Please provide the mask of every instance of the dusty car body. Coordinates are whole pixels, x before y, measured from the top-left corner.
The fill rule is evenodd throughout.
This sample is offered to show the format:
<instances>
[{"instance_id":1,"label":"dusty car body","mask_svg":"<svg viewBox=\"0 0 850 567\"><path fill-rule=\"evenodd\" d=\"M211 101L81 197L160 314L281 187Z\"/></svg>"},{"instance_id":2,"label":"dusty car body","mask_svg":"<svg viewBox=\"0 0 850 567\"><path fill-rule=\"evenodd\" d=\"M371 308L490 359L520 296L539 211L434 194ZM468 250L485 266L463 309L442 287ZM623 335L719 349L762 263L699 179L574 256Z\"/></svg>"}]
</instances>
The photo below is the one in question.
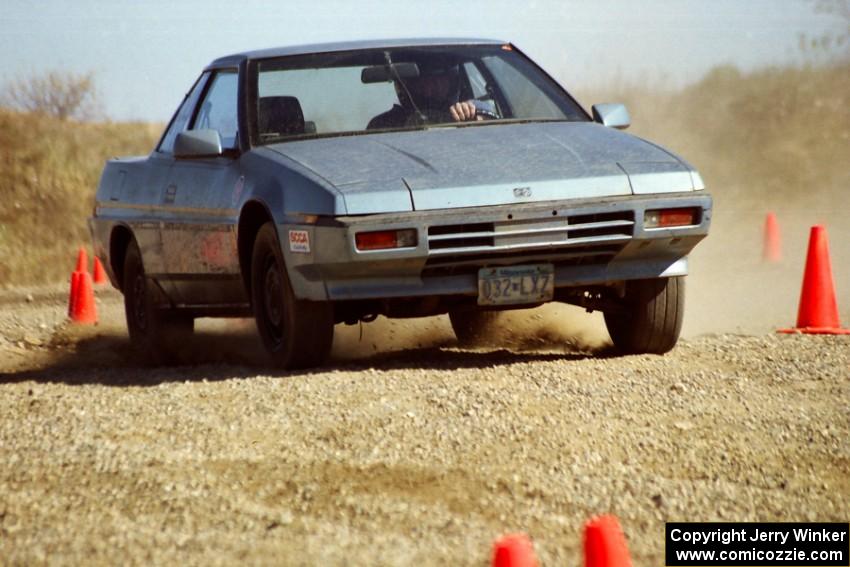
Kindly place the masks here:
<instances>
[{"instance_id":1,"label":"dusty car body","mask_svg":"<svg viewBox=\"0 0 850 567\"><path fill-rule=\"evenodd\" d=\"M622 132L630 120L624 106L594 105L592 118L556 83L510 43L492 40L439 40L379 41L292 47L233 55L211 62L189 92L154 150L149 156L109 160L103 172L90 225L97 255L101 257L113 284L124 293L130 336L157 356L180 342L174 335L191 331L194 317L254 315L267 348L279 366L292 367L320 364L329 349L334 324L368 321L377 316L412 317L449 313L458 338L471 343L497 321L499 311L559 300L603 311L616 346L625 352L665 352L676 343L681 322L688 253L708 232L713 204L697 171L682 158L655 144ZM474 109L475 117L463 122L429 117L421 84L429 80ZM390 112L366 120L386 100L395 103ZM387 120L407 112L405 122L386 127Z\"/></svg>"}]
</instances>

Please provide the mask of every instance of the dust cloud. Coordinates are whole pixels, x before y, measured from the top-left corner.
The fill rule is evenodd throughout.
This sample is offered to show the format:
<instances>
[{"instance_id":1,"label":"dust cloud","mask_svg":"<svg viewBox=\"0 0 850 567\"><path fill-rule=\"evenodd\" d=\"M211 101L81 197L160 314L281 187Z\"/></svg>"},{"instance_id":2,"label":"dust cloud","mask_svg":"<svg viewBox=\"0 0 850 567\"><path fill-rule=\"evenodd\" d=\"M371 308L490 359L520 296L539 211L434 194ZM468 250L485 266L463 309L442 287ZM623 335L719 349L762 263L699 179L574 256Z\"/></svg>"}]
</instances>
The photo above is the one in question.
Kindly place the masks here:
<instances>
[{"instance_id":1,"label":"dust cloud","mask_svg":"<svg viewBox=\"0 0 850 567\"><path fill-rule=\"evenodd\" d=\"M573 306L558 304L549 304L535 308L505 311L495 327L491 329L481 344L481 348L499 348L521 351L594 352L606 347L610 342L600 313L587 314L581 309ZM332 355L337 360L361 359L378 353L414 349L441 348L456 348L457 343L447 315L434 317L411 319L389 319L382 317L373 322L350 326L336 325Z\"/></svg>"},{"instance_id":2,"label":"dust cloud","mask_svg":"<svg viewBox=\"0 0 850 567\"><path fill-rule=\"evenodd\" d=\"M67 369L126 368L146 366L150 363L131 344L127 335L120 294L112 292L99 298L100 320L96 326L86 326L63 323L55 329L43 348L29 351L25 360L0 365L0 370L19 370L51 367ZM478 348L489 351L495 349L519 352L583 353L590 354L607 348L609 342L600 313L587 314L582 309L568 305L551 304L531 309L507 311ZM341 324L336 326L330 364L361 363L395 353L406 357L417 351L427 357L432 350L455 350L459 348L447 315L415 319L388 319L382 316L373 322L349 326ZM182 344L173 366L223 364L250 367L268 367L271 363L260 341L253 319L217 319L204 318L196 320L195 333Z\"/></svg>"},{"instance_id":3,"label":"dust cloud","mask_svg":"<svg viewBox=\"0 0 850 567\"><path fill-rule=\"evenodd\" d=\"M766 203L757 211L717 211L711 237L692 255L684 332L685 337L708 333L731 333L756 334L795 326L806 257L810 226L822 225L827 228L835 289L841 320L846 325L850 320L850 227L846 220L846 211L815 210L807 207L796 208ZM763 226L768 210L777 214L780 228L782 255L780 262L772 263L762 260ZM840 190L834 188L834 198L840 203Z\"/></svg>"}]
</instances>

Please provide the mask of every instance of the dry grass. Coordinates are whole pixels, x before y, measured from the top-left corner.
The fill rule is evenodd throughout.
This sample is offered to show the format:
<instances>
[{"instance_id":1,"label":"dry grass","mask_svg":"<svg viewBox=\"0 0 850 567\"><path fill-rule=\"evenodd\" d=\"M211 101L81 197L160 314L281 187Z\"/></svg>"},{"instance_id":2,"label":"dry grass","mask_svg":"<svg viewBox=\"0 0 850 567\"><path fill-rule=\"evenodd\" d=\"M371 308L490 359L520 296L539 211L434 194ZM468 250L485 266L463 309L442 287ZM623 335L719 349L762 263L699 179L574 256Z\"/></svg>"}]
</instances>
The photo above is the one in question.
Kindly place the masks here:
<instances>
[{"instance_id":1,"label":"dry grass","mask_svg":"<svg viewBox=\"0 0 850 567\"><path fill-rule=\"evenodd\" d=\"M64 121L41 114L18 113L0 108L0 194L4 195L0 209L0 285L10 285L53 282L66 279L73 266L77 246L91 243L86 221L91 212L94 195L104 162L114 155L145 154L151 150L162 128L158 125L138 124L93 123Z\"/></svg>"}]
</instances>

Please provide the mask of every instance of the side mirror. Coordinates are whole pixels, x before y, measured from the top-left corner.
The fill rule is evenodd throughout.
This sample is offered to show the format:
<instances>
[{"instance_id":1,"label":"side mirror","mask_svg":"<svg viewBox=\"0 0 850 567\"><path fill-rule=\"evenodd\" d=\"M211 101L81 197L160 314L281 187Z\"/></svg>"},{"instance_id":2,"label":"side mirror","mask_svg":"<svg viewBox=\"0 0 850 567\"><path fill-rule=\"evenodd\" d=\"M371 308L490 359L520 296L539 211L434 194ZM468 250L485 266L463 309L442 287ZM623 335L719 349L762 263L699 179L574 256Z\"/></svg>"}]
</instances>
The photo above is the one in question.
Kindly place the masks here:
<instances>
[{"instance_id":1,"label":"side mirror","mask_svg":"<svg viewBox=\"0 0 850 567\"><path fill-rule=\"evenodd\" d=\"M213 129L201 129L197 130L189 130L178 133L174 143L173 153L176 158L186 158L215 157L223 155L221 138L219 132Z\"/></svg>"},{"instance_id":2,"label":"side mirror","mask_svg":"<svg viewBox=\"0 0 850 567\"><path fill-rule=\"evenodd\" d=\"M630 115L625 105L618 103L600 103L592 106L593 120L607 127L619 129L627 129L630 125Z\"/></svg>"}]
</instances>

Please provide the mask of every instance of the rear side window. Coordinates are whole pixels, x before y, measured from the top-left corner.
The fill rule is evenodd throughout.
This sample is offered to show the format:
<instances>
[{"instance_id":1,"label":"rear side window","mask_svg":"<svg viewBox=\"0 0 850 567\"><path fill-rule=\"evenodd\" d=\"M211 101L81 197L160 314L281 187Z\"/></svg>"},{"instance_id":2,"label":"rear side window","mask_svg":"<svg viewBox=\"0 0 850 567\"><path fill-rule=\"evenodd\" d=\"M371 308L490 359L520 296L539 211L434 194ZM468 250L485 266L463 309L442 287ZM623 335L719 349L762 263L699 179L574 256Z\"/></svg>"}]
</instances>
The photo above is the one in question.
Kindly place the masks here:
<instances>
[{"instance_id":1,"label":"rear side window","mask_svg":"<svg viewBox=\"0 0 850 567\"><path fill-rule=\"evenodd\" d=\"M206 83L209 73L204 72L187 95L168 127L156 151L172 154L174 142L178 133L186 130L194 110Z\"/></svg>"},{"instance_id":2,"label":"rear side window","mask_svg":"<svg viewBox=\"0 0 850 567\"><path fill-rule=\"evenodd\" d=\"M238 74L234 70L216 73L199 109L191 129L214 129L218 131L221 137L223 148L235 148L238 128L237 112L238 108L237 100L238 92Z\"/></svg>"}]
</instances>

